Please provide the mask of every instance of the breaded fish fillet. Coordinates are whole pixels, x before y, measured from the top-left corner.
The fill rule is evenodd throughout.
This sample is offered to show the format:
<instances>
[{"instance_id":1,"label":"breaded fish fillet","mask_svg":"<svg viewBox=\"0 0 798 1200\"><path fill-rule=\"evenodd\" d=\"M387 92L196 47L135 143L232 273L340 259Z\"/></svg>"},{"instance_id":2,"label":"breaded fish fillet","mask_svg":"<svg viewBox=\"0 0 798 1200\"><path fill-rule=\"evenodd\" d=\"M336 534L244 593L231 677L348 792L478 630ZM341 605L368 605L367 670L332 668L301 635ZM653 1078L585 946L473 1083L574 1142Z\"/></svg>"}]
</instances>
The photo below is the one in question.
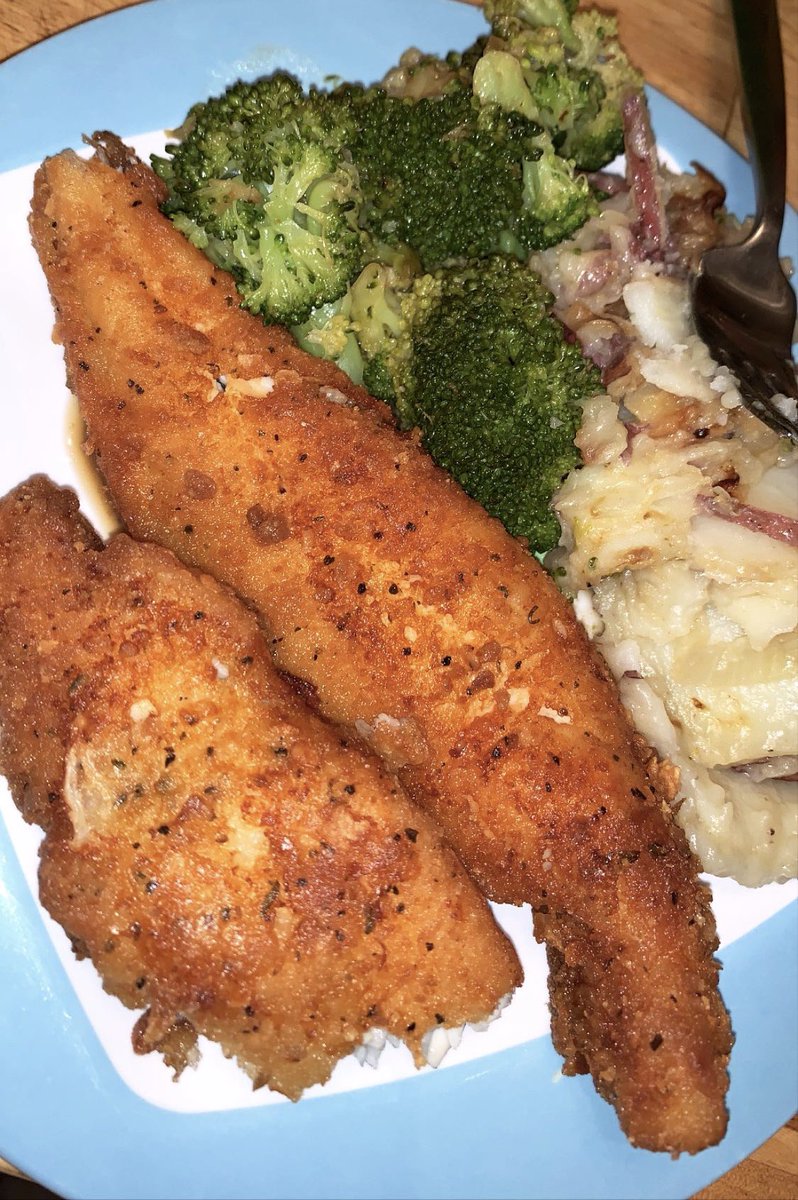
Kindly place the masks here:
<instances>
[{"instance_id":1,"label":"breaded fish fillet","mask_svg":"<svg viewBox=\"0 0 798 1200\"><path fill-rule=\"evenodd\" d=\"M40 873L41 901L71 937L79 956L90 955L107 989L131 1008L147 1009L134 1028L134 1047L141 1052L158 1048L178 1071L193 1056L198 1033L217 1041L255 1080L294 1098L318 1082L376 1026L406 1041L420 1064L425 1031L485 1018L520 981L519 961L485 901L427 816L416 810L378 761L345 742L310 711L276 672L253 617L226 588L180 564L168 551L117 535L105 550L77 511L76 496L37 476L0 502L0 766L24 815L45 827Z\"/></svg>"},{"instance_id":2,"label":"breaded fish fillet","mask_svg":"<svg viewBox=\"0 0 798 1200\"><path fill-rule=\"evenodd\" d=\"M418 446L416 438L398 433L387 408L368 397L332 365L308 356L279 328L268 328L239 308L232 280L190 246L157 209L161 185L143 165L115 170L99 157L89 162L65 152L38 170L31 227L57 311L70 382L88 426L88 443L126 526L137 536L159 539L182 558L216 574L258 607L276 660L326 718L359 735L395 768L412 798L435 816L474 877L495 901L531 902L538 938L547 940L555 1043L570 1073L589 1070L635 1145L677 1152L698 1150L722 1138L731 1026L718 992L717 941L707 888L668 807L669 792L646 769L608 673L589 647L568 604L521 544L490 519ZM107 137L105 156L122 166L122 149Z\"/></svg>"}]
</instances>

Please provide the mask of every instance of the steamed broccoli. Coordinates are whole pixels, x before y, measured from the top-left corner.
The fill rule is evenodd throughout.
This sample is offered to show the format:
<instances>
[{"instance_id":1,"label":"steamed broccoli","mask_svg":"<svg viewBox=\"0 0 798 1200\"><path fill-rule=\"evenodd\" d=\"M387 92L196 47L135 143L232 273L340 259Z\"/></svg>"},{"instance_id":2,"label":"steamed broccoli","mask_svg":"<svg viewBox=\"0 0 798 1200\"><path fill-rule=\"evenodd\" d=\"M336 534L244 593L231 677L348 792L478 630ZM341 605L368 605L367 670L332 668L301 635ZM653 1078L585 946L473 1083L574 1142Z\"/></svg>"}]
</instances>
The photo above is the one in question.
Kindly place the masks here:
<instances>
[{"instance_id":1,"label":"steamed broccoli","mask_svg":"<svg viewBox=\"0 0 798 1200\"><path fill-rule=\"evenodd\" d=\"M642 88L642 78L629 63L617 40L617 20L596 10L575 12L571 0L485 0L484 9L494 31L473 71L473 90L483 103L498 104L540 123L550 136L555 150L582 170L595 170L609 163L623 148L621 101L626 88Z\"/></svg>"},{"instance_id":2,"label":"steamed broccoli","mask_svg":"<svg viewBox=\"0 0 798 1200\"><path fill-rule=\"evenodd\" d=\"M388 355L399 336L402 324L401 307L402 296L410 290L414 281L422 272L421 263L413 250L406 246L390 247L381 243L373 247L375 256L353 283L348 294L350 323L349 327L361 354L361 381L371 394L386 400L394 398L388 366Z\"/></svg>"},{"instance_id":3,"label":"steamed broccoli","mask_svg":"<svg viewBox=\"0 0 798 1200\"><path fill-rule=\"evenodd\" d=\"M324 343L339 341L346 313L327 314L326 307L339 301L367 261L366 241L378 241L395 248L410 244L428 271L456 258L478 258L501 250L522 256L572 235L596 209L593 196L564 159L555 157L539 124L496 104L481 103L470 91L471 66L481 46L443 61L417 56L405 66L410 78L433 92L413 98L389 95L383 88L346 85L334 92L306 91L284 72L233 88L191 110L179 143L167 146L168 157L154 157L153 166L170 191L164 209L183 233L218 265L233 273L246 306L266 319L301 328L309 320L308 348L327 354ZM343 351L336 343L328 355L340 362Z\"/></svg>"},{"instance_id":4,"label":"steamed broccoli","mask_svg":"<svg viewBox=\"0 0 798 1200\"><path fill-rule=\"evenodd\" d=\"M586 110L565 139L561 148L562 152L575 160L584 170L594 170L604 165L623 150L622 97L630 89L643 90L643 76L630 64L617 39L617 19L598 10L576 12L573 21L573 29L579 41L579 49L573 58L572 70L593 72L601 88L597 111L593 114Z\"/></svg>"},{"instance_id":5,"label":"steamed broccoli","mask_svg":"<svg viewBox=\"0 0 798 1200\"><path fill-rule=\"evenodd\" d=\"M333 302L319 306L313 309L306 321L290 329L301 348L315 356L333 361L357 384L363 383L363 357L351 326L351 291L347 291L344 296Z\"/></svg>"},{"instance_id":6,"label":"steamed broccoli","mask_svg":"<svg viewBox=\"0 0 798 1200\"><path fill-rule=\"evenodd\" d=\"M550 142L541 138L540 157L524 162L524 198L523 211L517 226L517 235L524 248L543 249L564 240L568 235L565 229L576 230L584 223L585 213L591 214L598 209L586 177L575 176L564 159L554 152Z\"/></svg>"},{"instance_id":7,"label":"steamed broccoli","mask_svg":"<svg viewBox=\"0 0 798 1200\"><path fill-rule=\"evenodd\" d=\"M354 135L350 110L332 104L319 92L304 93L299 83L287 74L279 73L252 83L236 83L221 96L195 106L189 113L180 143L167 147L168 158L153 157L153 167L169 188L165 209L177 226L217 264L233 273L246 306L270 320L293 324L303 321L314 307L334 301L342 295L362 264L362 235L359 225L360 195L357 176L347 152Z\"/></svg>"},{"instance_id":8,"label":"steamed broccoli","mask_svg":"<svg viewBox=\"0 0 798 1200\"><path fill-rule=\"evenodd\" d=\"M552 298L535 274L512 257L496 256L486 261L448 268L416 278L411 288L398 293L399 319L385 322L382 346L378 337L370 345L383 398L391 400L404 427L419 426L426 450L515 535L526 537L536 551L552 547L559 536L558 522L548 505L562 478L580 459L573 440L581 419L580 400L600 389L600 374L564 336L562 325L549 314Z\"/></svg>"},{"instance_id":9,"label":"steamed broccoli","mask_svg":"<svg viewBox=\"0 0 798 1200\"><path fill-rule=\"evenodd\" d=\"M563 45L575 49L575 40L571 27L571 20L577 7L578 0L483 0L483 8L486 18L497 36L509 40L526 29L541 27L555 29Z\"/></svg>"},{"instance_id":10,"label":"steamed broccoli","mask_svg":"<svg viewBox=\"0 0 798 1200\"><path fill-rule=\"evenodd\" d=\"M411 287L414 278L421 273L421 265L415 253L407 246L392 247L378 243L369 243L369 261L339 301L315 308L306 322L291 329L300 345L314 355L332 360L356 383L362 383L374 395L387 399L390 391L384 371L384 351L398 335L400 323L400 295Z\"/></svg>"},{"instance_id":11,"label":"steamed broccoli","mask_svg":"<svg viewBox=\"0 0 798 1200\"><path fill-rule=\"evenodd\" d=\"M413 46L402 53L397 65L388 70L379 85L389 96L414 100L442 95L453 81L457 80L462 84L470 88L474 63L483 52L486 39L483 37L464 51L451 51L444 57L426 53Z\"/></svg>"},{"instance_id":12,"label":"steamed broccoli","mask_svg":"<svg viewBox=\"0 0 798 1200\"><path fill-rule=\"evenodd\" d=\"M536 175L532 165L545 156L548 143L539 125L520 113L504 110L497 104L481 104L459 77L452 77L440 95L412 99L390 96L383 89L347 87L336 92L333 99L350 113L358 131L352 145L352 158L359 175L363 198L361 221L371 235L391 245L410 244L428 271L457 258L479 258L504 249L523 254L553 244L575 232L596 208L589 190L563 158L548 169L556 175L560 208L556 215L549 203L538 216L533 207L537 190L528 181Z\"/></svg>"}]
</instances>

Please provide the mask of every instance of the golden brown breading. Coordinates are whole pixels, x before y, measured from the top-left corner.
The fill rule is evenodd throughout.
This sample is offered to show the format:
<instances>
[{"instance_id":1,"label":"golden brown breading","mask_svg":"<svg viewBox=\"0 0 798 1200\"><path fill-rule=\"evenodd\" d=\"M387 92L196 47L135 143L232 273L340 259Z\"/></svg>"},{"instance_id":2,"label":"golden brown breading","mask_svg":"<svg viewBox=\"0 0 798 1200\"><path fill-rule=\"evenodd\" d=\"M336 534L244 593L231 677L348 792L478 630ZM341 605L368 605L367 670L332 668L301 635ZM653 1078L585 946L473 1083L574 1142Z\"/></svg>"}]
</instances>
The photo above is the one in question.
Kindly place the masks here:
<instances>
[{"instance_id":1,"label":"golden brown breading","mask_svg":"<svg viewBox=\"0 0 798 1200\"><path fill-rule=\"evenodd\" d=\"M330 365L301 352L284 330L266 327L239 308L232 281L185 241L157 211L160 184L140 166L131 176L66 153L44 163L37 176L31 229L55 301L69 376L88 426L89 443L123 520L136 535L160 540L185 560L215 573L256 604L269 631L274 658L325 716L368 741L398 772L410 795L438 820L477 881L495 900L533 904L537 936L548 942L554 1038L570 1072L590 1070L600 1092L614 1103L629 1139L652 1149L697 1151L723 1137L731 1027L717 989L716 938L708 891L697 879L698 865L642 763L609 675L578 627L570 607L528 553L426 457L413 436L398 435L389 412Z\"/></svg>"},{"instance_id":2,"label":"golden brown breading","mask_svg":"<svg viewBox=\"0 0 798 1200\"><path fill-rule=\"evenodd\" d=\"M132 1008L146 1009L133 1034L136 1050L159 1049L178 1070L191 1055L199 1033L219 1042L255 1079L296 1099L305 1087L328 1078L333 1066L377 1026L406 1041L420 1063L422 1037L431 1028L482 1019L521 981L517 957L484 901L430 820L412 807L391 774L316 718L274 670L253 615L217 582L184 568L169 552L119 535L103 550L78 512L74 494L38 476L0 501L0 762L23 813L46 827L40 872L41 901L71 937L78 954L91 956L107 989Z\"/></svg>"}]
</instances>

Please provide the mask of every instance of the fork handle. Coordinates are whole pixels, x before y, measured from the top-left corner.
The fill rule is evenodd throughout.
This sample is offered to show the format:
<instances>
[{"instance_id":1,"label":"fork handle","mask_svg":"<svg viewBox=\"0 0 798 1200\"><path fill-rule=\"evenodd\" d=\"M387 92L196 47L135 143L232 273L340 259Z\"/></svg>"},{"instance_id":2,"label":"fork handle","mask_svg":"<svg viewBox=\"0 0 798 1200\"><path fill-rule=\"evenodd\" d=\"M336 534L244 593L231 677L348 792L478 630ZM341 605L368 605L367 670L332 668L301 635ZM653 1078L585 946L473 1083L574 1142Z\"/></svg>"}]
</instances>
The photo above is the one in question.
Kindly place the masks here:
<instances>
[{"instance_id":1,"label":"fork handle","mask_svg":"<svg viewBox=\"0 0 798 1200\"><path fill-rule=\"evenodd\" d=\"M756 208L754 227L748 241L762 246L763 250L777 253L785 206L786 152L786 124L783 62L776 0L730 0L735 30L742 83L743 107L747 143L755 182Z\"/></svg>"}]
</instances>

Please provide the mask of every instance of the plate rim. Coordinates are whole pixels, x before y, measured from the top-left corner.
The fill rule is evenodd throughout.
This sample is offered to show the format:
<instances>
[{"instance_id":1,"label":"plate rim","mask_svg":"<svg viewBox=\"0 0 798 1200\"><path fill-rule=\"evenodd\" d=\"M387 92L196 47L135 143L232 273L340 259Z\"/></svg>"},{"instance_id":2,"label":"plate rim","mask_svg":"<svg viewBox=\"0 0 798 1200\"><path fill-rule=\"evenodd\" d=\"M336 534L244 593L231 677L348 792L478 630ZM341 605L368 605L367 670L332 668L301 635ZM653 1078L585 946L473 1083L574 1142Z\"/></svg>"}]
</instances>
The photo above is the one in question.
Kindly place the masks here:
<instances>
[{"instance_id":1,"label":"plate rim","mask_svg":"<svg viewBox=\"0 0 798 1200\"><path fill-rule=\"evenodd\" d=\"M6 1095L15 1089L17 1100L11 1113L6 1103L0 1117L0 1154L63 1195L100 1196L294 1196L315 1195L447 1196L529 1195L526 1185L512 1174L519 1162L501 1161L501 1152L494 1152L492 1172L486 1176L483 1159L485 1138L491 1130L503 1148L502 1133L513 1119L503 1094L509 1084L529 1095L531 1105L549 1102L545 1120L535 1117L549 1153L561 1154L562 1095L569 1097L563 1112L570 1121L578 1114L589 1137L601 1139L591 1145L590 1165L627 1173L637 1191L645 1186L647 1196L687 1196L745 1157L793 1113L797 1097L789 1087L779 1090L771 1076L764 1080L756 1062L738 1066L732 1058L732 1128L721 1146L675 1164L662 1157L631 1149L621 1135L611 1108L599 1100L587 1080L571 1080L553 1088L549 1082L560 1061L546 1037L436 1074L430 1074L334 1097L309 1098L301 1103L307 1109L320 1103L338 1109L328 1129L312 1129L318 1154L328 1156L318 1163L317 1180L326 1190L310 1191L310 1173L298 1187L296 1177L283 1177L279 1190L273 1166L264 1157L263 1125L277 1112L292 1114L303 1110L285 1106L207 1114L180 1114L157 1109L160 1136L167 1138L147 1160L125 1161L125 1181L116 1190L92 1153L69 1157L85 1135L85 1118L76 1095L95 1096L96 1117L129 1119L134 1109L152 1107L127 1089L108 1063L74 992L48 939L37 904L22 877L4 822L0 822L0 962L17 964L5 988L0 1015L0 1050L16 1049L18 1057L11 1069L6 1063ZM121 37L132 37L139 53L167 10L191 12L193 21L209 20L215 0L150 0L93 17L17 53L0 64L0 113L7 111L3 124L13 132L0 151L0 173L27 164L60 148L65 139L55 136L52 126L38 132L29 157L18 154L31 135L30 127L11 120L29 86L55 68L59 79L72 69L71 57L76 48L103 49ZM798 903L794 902L728 948L721 986L725 994L732 979L752 980L787 997L796 993L798 968L776 950L784 937L798 922ZM388 1172L369 1176L360 1192L348 1165L330 1192L329 1163L346 1139L352 1108L372 1112L377 1108L414 1149ZM251 1190L252 1176L237 1179L235 1190L230 1190L231 1166L226 1159L216 1166L223 1174L213 1174L214 1161L206 1162L203 1177L173 1176L176 1190L163 1191L164 1180L174 1166L167 1157L169 1139L196 1155L196 1139L205 1139L206 1127L214 1129L214 1141L232 1138L251 1145L244 1170L270 1173L272 1188ZM675 124L685 127L697 159L706 156L722 178L725 164L743 163L742 158L707 127L662 94L648 88L654 127L665 145L662 130ZM425 1122L452 1123L448 1092L455 1091L466 1121L457 1134L472 1156L473 1190L463 1191L464 1176L442 1180L437 1175L439 1151L424 1134ZM452 24L482 22L479 12L454 4L454 0L380 0L379 6L392 21L399 15L408 26L423 12L426 22L434 12L442 30ZM47 1102L62 1113L61 1123L47 1125L47 1160L43 1163L42 1146L27 1145L41 1098L32 1083L31 1063L38 1068L37 1078L49 1084ZM774 1010L773 995L760 997L770 1017L768 1033L773 1036L781 1023L781 1059L789 1051L791 1027L789 1005ZM552 1191L544 1162L534 1160L536 1194L574 1196L572 1175L565 1178L566 1192ZM64 1073L67 1063L57 1061L65 1046L58 1040L71 1034L78 1039L68 1055L70 1069L78 1073L81 1090L69 1089ZM292 1121L297 1130L313 1119L282 1117L269 1132L272 1141L300 1153L280 1127ZM756 1087L761 1101L756 1114L735 1113L735 1091L745 1085L747 1106ZM141 1147L129 1147L122 1129L114 1142L109 1129L107 1146L141 1155ZM233 0L227 12L264 10L257 0ZM733 1021L759 1018L738 1002L731 1004ZM17 1140L18 1153L6 1135L15 1122L29 1135ZM493 1097L494 1111L486 1116L471 1100L478 1094L483 1108L487 1094ZM356 0L347 11L368 9L372 17L376 0ZM301 0L292 11L319 9L324 0ZM789 217L785 235L797 243L795 211ZM411 1105L404 1105L398 1097L410 1086L418 1093ZM124 1101L108 1083L109 1071L128 1095ZM59 128L72 119L68 105L58 111ZM150 126L144 123L124 122L128 135ZM425 1096L423 1113L410 1120L422 1090ZM83 90L98 88L97 79L82 79ZM51 1017L44 1038L40 1028L44 1011ZM609 1192L592 1189L584 1195L617 1195L617 1188ZM31 975L27 944L36 949ZM641 1157L656 1168L640 1170ZM744 203L750 206L753 195L750 186ZM76 1178L75 1172L95 1171L90 1180L85 1173ZM744 184L737 185L741 198L747 194ZM189 1125L195 1125L195 1134L185 1135ZM431 1193L430 1180L440 1185ZM188 102L205 93L197 90ZM798 1077L797 1060L791 1078ZM23 939L12 944L24 929Z\"/></svg>"}]
</instances>

